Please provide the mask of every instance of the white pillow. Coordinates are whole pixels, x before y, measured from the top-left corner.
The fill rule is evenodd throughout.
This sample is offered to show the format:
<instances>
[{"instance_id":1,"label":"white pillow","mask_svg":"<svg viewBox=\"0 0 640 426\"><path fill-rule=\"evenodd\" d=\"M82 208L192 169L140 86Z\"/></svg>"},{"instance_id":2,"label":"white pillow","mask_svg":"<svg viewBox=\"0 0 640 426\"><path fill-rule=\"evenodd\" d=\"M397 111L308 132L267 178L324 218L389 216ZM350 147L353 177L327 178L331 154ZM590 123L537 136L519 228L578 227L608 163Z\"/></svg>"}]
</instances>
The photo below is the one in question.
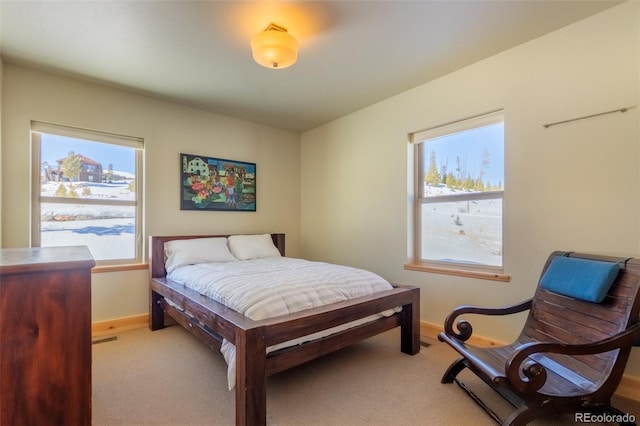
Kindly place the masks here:
<instances>
[{"instance_id":1,"label":"white pillow","mask_svg":"<svg viewBox=\"0 0 640 426\"><path fill-rule=\"evenodd\" d=\"M229 262L238 260L229 250L226 237L213 237L211 238L198 238L182 240L174 240L166 242L164 246L165 254L165 268L168 274L178 267L191 264L217 262Z\"/></svg>"},{"instance_id":2,"label":"white pillow","mask_svg":"<svg viewBox=\"0 0 640 426\"><path fill-rule=\"evenodd\" d=\"M233 235L228 238L228 244L231 251L236 258L240 260L245 260L258 258L277 257L281 256L280 252L274 244L270 234L263 234L259 235Z\"/></svg>"}]
</instances>

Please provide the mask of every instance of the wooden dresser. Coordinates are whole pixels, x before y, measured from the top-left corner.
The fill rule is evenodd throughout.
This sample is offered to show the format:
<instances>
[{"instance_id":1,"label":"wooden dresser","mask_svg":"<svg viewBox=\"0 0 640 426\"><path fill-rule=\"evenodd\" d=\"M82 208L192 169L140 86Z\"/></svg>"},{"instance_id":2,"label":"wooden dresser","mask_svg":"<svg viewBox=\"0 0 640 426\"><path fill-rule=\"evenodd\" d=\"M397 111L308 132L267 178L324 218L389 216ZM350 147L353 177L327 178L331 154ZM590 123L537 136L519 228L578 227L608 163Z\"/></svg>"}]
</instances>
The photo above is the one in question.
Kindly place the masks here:
<instances>
[{"instance_id":1,"label":"wooden dresser","mask_svg":"<svg viewBox=\"0 0 640 426\"><path fill-rule=\"evenodd\" d=\"M0 426L27 425L91 425L91 268L96 264L87 246L0 249Z\"/></svg>"}]
</instances>

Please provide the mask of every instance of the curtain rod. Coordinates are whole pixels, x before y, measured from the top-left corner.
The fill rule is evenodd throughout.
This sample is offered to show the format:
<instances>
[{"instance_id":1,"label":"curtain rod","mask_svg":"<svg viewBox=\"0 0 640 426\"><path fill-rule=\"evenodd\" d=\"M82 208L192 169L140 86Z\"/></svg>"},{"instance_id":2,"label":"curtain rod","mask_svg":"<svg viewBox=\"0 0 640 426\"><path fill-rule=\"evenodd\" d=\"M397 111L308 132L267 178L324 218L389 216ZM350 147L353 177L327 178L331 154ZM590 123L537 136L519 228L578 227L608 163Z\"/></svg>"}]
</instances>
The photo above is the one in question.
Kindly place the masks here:
<instances>
[{"instance_id":1,"label":"curtain rod","mask_svg":"<svg viewBox=\"0 0 640 426\"><path fill-rule=\"evenodd\" d=\"M543 126L544 128L548 128L555 125L562 124L575 121L580 120L591 118L603 115L619 112L623 113L627 111L632 108L636 108L633 106L631 107L626 107L613 110L595 114L579 117L557 122L545 124Z\"/></svg>"}]
</instances>

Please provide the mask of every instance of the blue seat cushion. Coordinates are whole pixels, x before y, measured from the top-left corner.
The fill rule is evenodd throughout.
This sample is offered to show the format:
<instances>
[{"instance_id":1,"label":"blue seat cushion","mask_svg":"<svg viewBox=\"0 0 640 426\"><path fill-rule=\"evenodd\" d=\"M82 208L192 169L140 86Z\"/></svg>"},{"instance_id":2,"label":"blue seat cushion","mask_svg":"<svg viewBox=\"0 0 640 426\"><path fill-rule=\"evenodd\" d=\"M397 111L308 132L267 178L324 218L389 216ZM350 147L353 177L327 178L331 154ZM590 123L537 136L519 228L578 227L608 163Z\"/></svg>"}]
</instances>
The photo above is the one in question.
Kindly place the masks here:
<instances>
[{"instance_id":1,"label":"blue seat cushion","mask_svg":"<svg viewBox=\"0 0 640 426\"><path fill-rule=\"evenodd\" d=\"M608 262L559 256L554 258L541 279L540 284L542 288L552 292L591 302L599 303L603 301L620 270L618 263Z\"/></svg>"}]
</instances>

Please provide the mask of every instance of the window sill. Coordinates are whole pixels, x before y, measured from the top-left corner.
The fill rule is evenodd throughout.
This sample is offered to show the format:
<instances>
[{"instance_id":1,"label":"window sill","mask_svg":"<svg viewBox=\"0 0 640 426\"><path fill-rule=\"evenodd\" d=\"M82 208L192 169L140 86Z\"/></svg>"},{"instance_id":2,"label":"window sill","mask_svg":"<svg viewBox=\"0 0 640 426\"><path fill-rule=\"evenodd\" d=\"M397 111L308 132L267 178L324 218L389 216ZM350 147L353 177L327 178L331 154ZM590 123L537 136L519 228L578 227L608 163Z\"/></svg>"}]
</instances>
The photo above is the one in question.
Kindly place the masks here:
<instances>
[{"instance_id":1,"label":"window sill","mask_svg":"<svg viewBox=\"0 0 640 426\"><path fill-rule=\"evenodd\" d=\"M470 278L474 278L494 281L509 282L511 277L509 275L500 273L476 271L461 269L448 268L429 266L422 264L405 264L403 269L407 270L436 273L441 274L458 276Z\"/></svg>"},{"instance_id":2,"label":"window sill","mask_svg":"<svg viewBox=\"0 0 640 426\"><path fill-rule=\"evenodd\" d=\"M92 273L119 272L122 271L140 270L144 270L148 269L148 263L136 263L134 264L125 264L109 265L97 266L92 269Z\"/></svg>"}]
</instances>

